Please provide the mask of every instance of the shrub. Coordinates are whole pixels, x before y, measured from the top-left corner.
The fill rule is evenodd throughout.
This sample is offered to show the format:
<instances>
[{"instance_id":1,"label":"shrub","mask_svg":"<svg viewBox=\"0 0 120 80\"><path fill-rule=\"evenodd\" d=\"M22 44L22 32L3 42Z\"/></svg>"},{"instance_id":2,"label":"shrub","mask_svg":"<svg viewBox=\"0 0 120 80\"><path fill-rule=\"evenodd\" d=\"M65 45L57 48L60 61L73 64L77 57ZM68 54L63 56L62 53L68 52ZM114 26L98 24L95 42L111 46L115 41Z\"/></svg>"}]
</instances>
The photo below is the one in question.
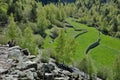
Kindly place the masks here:
<instances>
[{"instance_id":1,"label":"shrub","mask_svg":"<svg viewBox=\"0 0 120 80\"><path fill-rule=\"evenodd\" d=\"M49 62L50 56L49 50L45 49L46 50L42 50L41 57L40 58L42 62L47 63Z\"/></svg>"},{"instance_id":2,"label":"shrub","mask_svg":"<svg viewBox=\"0 0 120 80\"><path fill-rule=\"evenodd\" d=\"M7 44L8 39L7 38L5 35L1 35L0 33L0 44L4 45Z\"/></svg>"},{"instance_id":3,"label":"shrub","mask_svg":"<svg viewBox=\"0 0 120 80\"><path fill-rule=\"evenodd\" d=\"M115 37L120 38L120 31L118 31L115 35Z\"/></svg>"},{"instance_id":4,"label":"shrub","mask_svg":"<svg viewBox=\"0 0 120 80\"><path fill-rule=\"evenodd\" d=\"M85 76L88 77L87 74L89 74L90 78L90 80L96 80L96 72L97 74L96 69L93 62L92 61L92 60L87 54L85 58L83 58L83 60L79 63L78 68L84 72L87 73Z\"/></svg>"},{"instance_id":5,"label":"shrub","mask_svg":"<svg viewBox=\"0 0 120 80\"><path fill-rule=\"evenodd\" d=\"M58 31L59 31L57 27L54 27L51 31L50 37L54 39L57 37L58 37Z\"/></svg>"},{"instance_id":6,"label":"shrub","mask_svg":"<svg viewBox=\"0 0 120 80\"><path fill-rule=\"evenodd\" d=\"M115 60L113 64L113 79L116 80L120 80L120 55L118 55Z\"/></svg>"},{"instance_id":7,"label":"shrub","mask_svg":"<svg viewBox=\"0 0 120 80\"><path fill-rule=\"evenodd\" d=\"M66 26L61 22L57 20L55 20L54 23L56 26L64 28L62 27Z\"/></svg>"},{"instance_id":8,"label":"shrub","mask_svg":"<svg viewBox=\"0 0 120 80\"><path fill-rule=\"evenodd\" d=\"M35 42L38 47L41 48L42 44L43 46L43 41L44 39L39 35L34 35Z\"/></svg>"},{"instance_id":9,"label":"shrub","mask_svg":"<svg viewBox=\"0 0 120 80\"><path fill-rule=\"evenodd\" d=\"M108 68L104 66L102 66L98 68L97 71L98 72L97 75L98 77L104 80L108 80L106 79L110 78L111 74L109 74L113 72Z\"/></svg>"}]
</instances>

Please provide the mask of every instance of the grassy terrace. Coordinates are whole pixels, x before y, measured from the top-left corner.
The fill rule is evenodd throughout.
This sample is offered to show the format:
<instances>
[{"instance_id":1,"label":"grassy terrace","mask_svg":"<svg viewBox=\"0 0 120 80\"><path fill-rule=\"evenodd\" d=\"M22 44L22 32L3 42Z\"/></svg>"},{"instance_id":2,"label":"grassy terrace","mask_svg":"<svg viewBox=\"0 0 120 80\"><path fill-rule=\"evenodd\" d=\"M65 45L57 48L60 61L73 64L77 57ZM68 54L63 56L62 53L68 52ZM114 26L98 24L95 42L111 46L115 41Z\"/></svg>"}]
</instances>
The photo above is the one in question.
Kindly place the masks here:
<instances>
[{"instance_id":1,"label":"grassy terrace","mask_svg":"<svg viewBox=\"0 0 120 80\"><path fill-rule=\"evenodd\" d=\"M109 36L105 35L101 33L101 40L100 45L93 49L87 54L90 55L94 61L97 65L101 65L102 63L102 65L111 67L112 64L114 60L118 53L119 55L120 53L120 40L115 38L113 38ZM98 32L95 28L86 26L86 25L78 23L74 21L73 20L72 18L68 18L67 20L66 18L66 21L76 28L85 29L89 30L88 31L87 33L81 35L77 38L76 39L77 43L78 41L78 46L76 50L76 55L74 57L75 61L77 60L81 60L85 55L85 51L88 46L97 40L98 36ZM71 33L66 33L68 34L72 33L69 30L68 28L68 32L69 32ZM73 34L77 32L73 31L72 34L73 32Z\"/></svg>"},{"instance_id":2,"label":"grassy terrace","mask_svg":"<svg viewBox=\"0 0 120 80\"><path fill-rule=\"evenodd\" d=\"M120 40L116 38L113 38L109 36L105 35L101 33L101 40L100 45L95 48L91 50L89 50L91 51L87 54L92 57L93 60L98 67L102 65L110 67L112 67L112 64L114 60L118 53L119 55L120 53ZM81 35L76 38L76 40L78 44L75 55L74 54L73 58L75 62L82 60L85 57L86 53L85 55L85 50L86 50L88 46L95 42L98 38L98 32L95 28L86 26L86 25L75 22L72 18L68 18L65 20L77 29L84 29L88 30L88 32ZM74 29L72 28L67 28L67 33L64 34L67 36L71 36L73 37L81 32L78 31L74 31ZM43 46L46 48L52 48L56 45L54 43L52 44L48 42L52 39L49 37L47 37L45 41L47 43ZM45 33L50 34L50 30L49 29L45 31L47 32Z\"/></svg>"}]
</instances>

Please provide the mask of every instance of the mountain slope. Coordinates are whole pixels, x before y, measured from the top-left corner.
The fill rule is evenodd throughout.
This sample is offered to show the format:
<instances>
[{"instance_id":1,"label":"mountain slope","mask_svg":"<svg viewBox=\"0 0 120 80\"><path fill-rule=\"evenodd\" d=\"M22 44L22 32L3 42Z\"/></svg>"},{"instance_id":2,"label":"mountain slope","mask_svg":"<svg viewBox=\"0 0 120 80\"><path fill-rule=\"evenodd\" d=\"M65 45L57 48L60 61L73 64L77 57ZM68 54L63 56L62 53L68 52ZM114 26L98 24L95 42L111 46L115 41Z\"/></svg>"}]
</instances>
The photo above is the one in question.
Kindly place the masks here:
<instances>
[{"instance_id":1,"label":"mountain slope","mask_svg":"<svg viewBox=\"0 0 120 80\"><path fill-rule=\"evenodd\" d=\"M120 40L109 36L105 35L101 33L101 40L100 45L90 51L88 54L89 55L93 58L96 63L102 64L106 66L111 66L114 60L118 53L119 55L120 53ZM69 19L66 19L66 21L76 28L87 29L88 31L87 33L79 36L76 40L79 44L77 49L76 50L76 55L74 57L75 60L81 60L85 55L85 53L84 55L85 51L90 44L94 42L98 39L98 32L95 28L86 26L86 25L81 24L74 21L75 20L71 18L67 18Z\"/></svg>"}]
</instances>

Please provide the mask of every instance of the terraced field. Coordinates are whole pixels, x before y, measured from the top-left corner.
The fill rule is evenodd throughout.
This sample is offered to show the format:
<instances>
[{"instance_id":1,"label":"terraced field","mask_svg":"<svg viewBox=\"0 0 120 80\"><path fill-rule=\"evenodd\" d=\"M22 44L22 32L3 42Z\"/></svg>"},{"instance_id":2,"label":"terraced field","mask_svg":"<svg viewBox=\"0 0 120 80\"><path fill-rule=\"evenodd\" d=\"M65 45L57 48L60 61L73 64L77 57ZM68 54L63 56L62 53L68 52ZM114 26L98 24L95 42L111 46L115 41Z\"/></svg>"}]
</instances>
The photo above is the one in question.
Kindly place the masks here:
<instances>
[{"instance_id":1,"label":"terraced field","mask_svg":"<svg viewBox=\"0 0 120 80\"><path fill-rule=\"evenodd\" d=\"M117 55L120 54L120 40L109 36L105 35L101 33L100 38L101 36L101 41L99 46L98 46L93 49L91 49L89 53L87 54L91 56L94 61L97 65L101 65L101 64L105 66L111 67L114 60ZM86 25L75 22L74 19L70 18L66 19L67 22L73 26L74 26L74 28L80 29L84 29L88 31L87 33L83 34L76 38L77 43L78 41L78 46L76 50L76 56L75 54L74 59L75 61L80 60L85 57L86 53L85 55L85 50L86 50L88 46L95 42L98 38L98 32L95 28L86 26ZM70 35L72 34L76 34L76 31L73 30L73 32L70 28L70 32L68 28L68 30L68 33L66 33Z\"/></svg>"},{"instance_id":2,"label":"terraced field","mask_svg":"<svg viewBox=\"0 0 120 80\"><path fill-rule=\"evenodd\" d=\"M67 18L66 21L74 27L72 28L68 28L67 26L65 35L68 36L70 36L75 38L78 44L75 55L73 56L74 62L78 62L83 59L86 55L85 52L88 47L89 46L96 41L97 41L98 37L98 32L95 28L86 26L86 25L75 22L75 20L71 18ZM112 67L112 64L115 58L119 53L120 55L120 41L119 39L108 36L101 33L100 37L101 37L100 45L99 45L96 47L90 50L87 55L91 56L93 60L97 67L98 65L98 67L101 66ZM45 40L46 44L43 46L46 48L55 48L53 47L57 45L53 44L50 43L51 39L49 36L46 38L46 42ZM45 31L47 32L45 33L50 34L50 30L49 29ZM75 29L79 29L78 30L77 32ZM78 31L80 30L81 28L81 31ZM78 35L79 34L81 35ZM75 37L76 36L78 37Z\"/></svg>"}]
</instances>

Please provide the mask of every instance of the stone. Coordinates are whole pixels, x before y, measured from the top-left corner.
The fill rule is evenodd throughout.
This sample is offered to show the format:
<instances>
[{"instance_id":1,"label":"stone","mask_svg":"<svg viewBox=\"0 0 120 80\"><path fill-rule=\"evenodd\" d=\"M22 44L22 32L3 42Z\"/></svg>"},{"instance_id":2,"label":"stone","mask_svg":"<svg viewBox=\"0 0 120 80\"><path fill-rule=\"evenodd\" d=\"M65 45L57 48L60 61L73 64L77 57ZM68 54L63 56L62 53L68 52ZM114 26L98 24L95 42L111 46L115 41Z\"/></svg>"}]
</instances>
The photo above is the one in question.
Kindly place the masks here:
<instances>
[{"instance_id":1,"label":"stone","mask_svg":"<svg viewBox=\"0 0 120 80\"><path fill-rule=\"evenodd\" d=\"M20 50L18 49L13 49L9 51L8 58L15 60L21 60L22 56L23 57Z\"/></svg>"},{"instance_id":2,"label":"stone","mask_svg":"<svg viewBox=\"0 0 120 80\"><path fill-rule=\"evenodd\" d=\"M38 74L35 72L33 72L33 75L36 80L38 78Z\"/></svg>"},{"instance_id":3,"label":"stone","mask_svg":"<svg viewBox=\"0 0 120 80\"><path fill-rule=\"evenodd\" d=\"M29 56L30 54L29 50L27 49L29 48L26 48L21 50L23 54L24 55Z\"/></svg>"},{"instance_id":4,"label":"stone","mask_svg":"<svg viewBox=\"0 0 120 80\"><path fill-rule=\"evenodd\" d=\"M20 46L14 46L7 49L10 51L15 50L16 49L21 50Z\"/></svg>"},{"instance_id":5,"label":"stone","mask_svg":"<svg viewBox=\"0 0 120 80\"><path fill-rule=\"evenodd\" d=\"M41 60L41 59L40 55L34 56L35 55L30 55L29 52L27 50L23 50L23 53L22 50L19 46L9 47L11 48L7 47L2 47L4 46L0 47L0 80L85 80L84 74L85 73L79 70L79 69L74 67L70 67L64 64L61 64L57 63L55 59L50 58L48 62L47 63L43 63ZM98 78L97 78L96 80L103 80ZM28 53L23 54L24 51Z\"/></svg>"},{"instance_id":6,"label":"stone","mask_svg":"<svg viewBox=\"0 0 120 80\"><path fill-rule=\"evenodd\" d=\"M25 72L28 79L29 80L34 80L34 77L33 72L32 72L28 70L26 71Z\"/></svg>"},{"instance_id":7,"label":"stone","mask_svg":"<svg viewBox=\"0 0 120 80\"><path fill-rule=\"evenodd\" d=\"M33 59L37 57L34 55L28 55L30 56L26 56L26 58L31 59Z\"/></svg>"},{"instance_id":8,"label":"stone","mask_svg":"<svg viewBox=\"0 0 120 80\"><path fill-rule=\"evenodd\" d=\"M41 71L44 72L49 73L55 69L55 67L51 64L43 64L41 68Z\"/></svg>"},{"instance_id":9,"label":"stone","mask_svg":"<svg viewBox=\"0 0 120 80\"><path fill-rule=\"evenodd\" d=\"M43 65L43 63L39 63L38 65L37 63L37 70L41 70L41 68Z\"/></svg>"},{"instance_id":10,"label":"stone","mask_svg":"<svg viewBox=\"0 0 120 80\"><path fill-rule=\"evenodd\" d=\"M19 66L18 64L17 69L21 70L25 70L31 68L35 68L33 69L37 70L37 63L35 62L30 61L26 61L26 62L19 63Z\"/></svg>"},{"instance_id":11,"label":"stone","mask_svg":"<svg viewBox=\"0 0 120 80\"><path fill-rule=\"evenodd\" d=\"M35 72L37 70L34 68L30 68L26 70L29 71Z\"/></svg>"},{"instance_id":12,"label":"stone","mask_svg":"<svg viewBox=\"0 0 120 80\"><path fill-rule=\"evenodd\" d=\"M45 73L45 79L48 80L54 80L54 74L52 73Z\"/></svg>"},{"instance_id":13,"label":"stone","mask_svg":"<svg viewBox=\"0 0 120 80\"><path fill-rule=\"evenodd\" d=\"M8 69L6 69L0 68L0 74L4 74L8 73Z\"/></svg>"},{"instance_id":14,"label":"stone","mask_svg":"<svg viewBox=\"0 0 120 80\"><path fill-rule=\"evenodd\" d=\"M69 77L57 77L55 78L53 79L55 80L69 80Z\"/></svg>"},{"instance_id":15,"label":"stone","mask_svg":"<svg viewBox=\"0 0 120 80\"><path fill-rule=\"evenodd\" d=\"M78 79L79 78L79 74L75 73L72 73L72 77L75 79Z\"/></svg>"},{"instance_id":16,"label":"stone","mask_svg":"<svg viewBox=\"0 0 120 80\"><path fill-rule=\"evenodd\" d=\"M18 80L17 76L18 77L19 76L11 75L5 75L7 76L2 76L2 80Z\"/></svg>"},{"instance_id":17,"label":"stone","mask_svg":"<svg viewBox=\"0 0 120 80\"><path fill-rule=\"evenodd\" d=\"M58 69L57 71L56 69L51 72L53 73L55 77L59 76L58 73Z\"/></svg>"}]
</instances>

